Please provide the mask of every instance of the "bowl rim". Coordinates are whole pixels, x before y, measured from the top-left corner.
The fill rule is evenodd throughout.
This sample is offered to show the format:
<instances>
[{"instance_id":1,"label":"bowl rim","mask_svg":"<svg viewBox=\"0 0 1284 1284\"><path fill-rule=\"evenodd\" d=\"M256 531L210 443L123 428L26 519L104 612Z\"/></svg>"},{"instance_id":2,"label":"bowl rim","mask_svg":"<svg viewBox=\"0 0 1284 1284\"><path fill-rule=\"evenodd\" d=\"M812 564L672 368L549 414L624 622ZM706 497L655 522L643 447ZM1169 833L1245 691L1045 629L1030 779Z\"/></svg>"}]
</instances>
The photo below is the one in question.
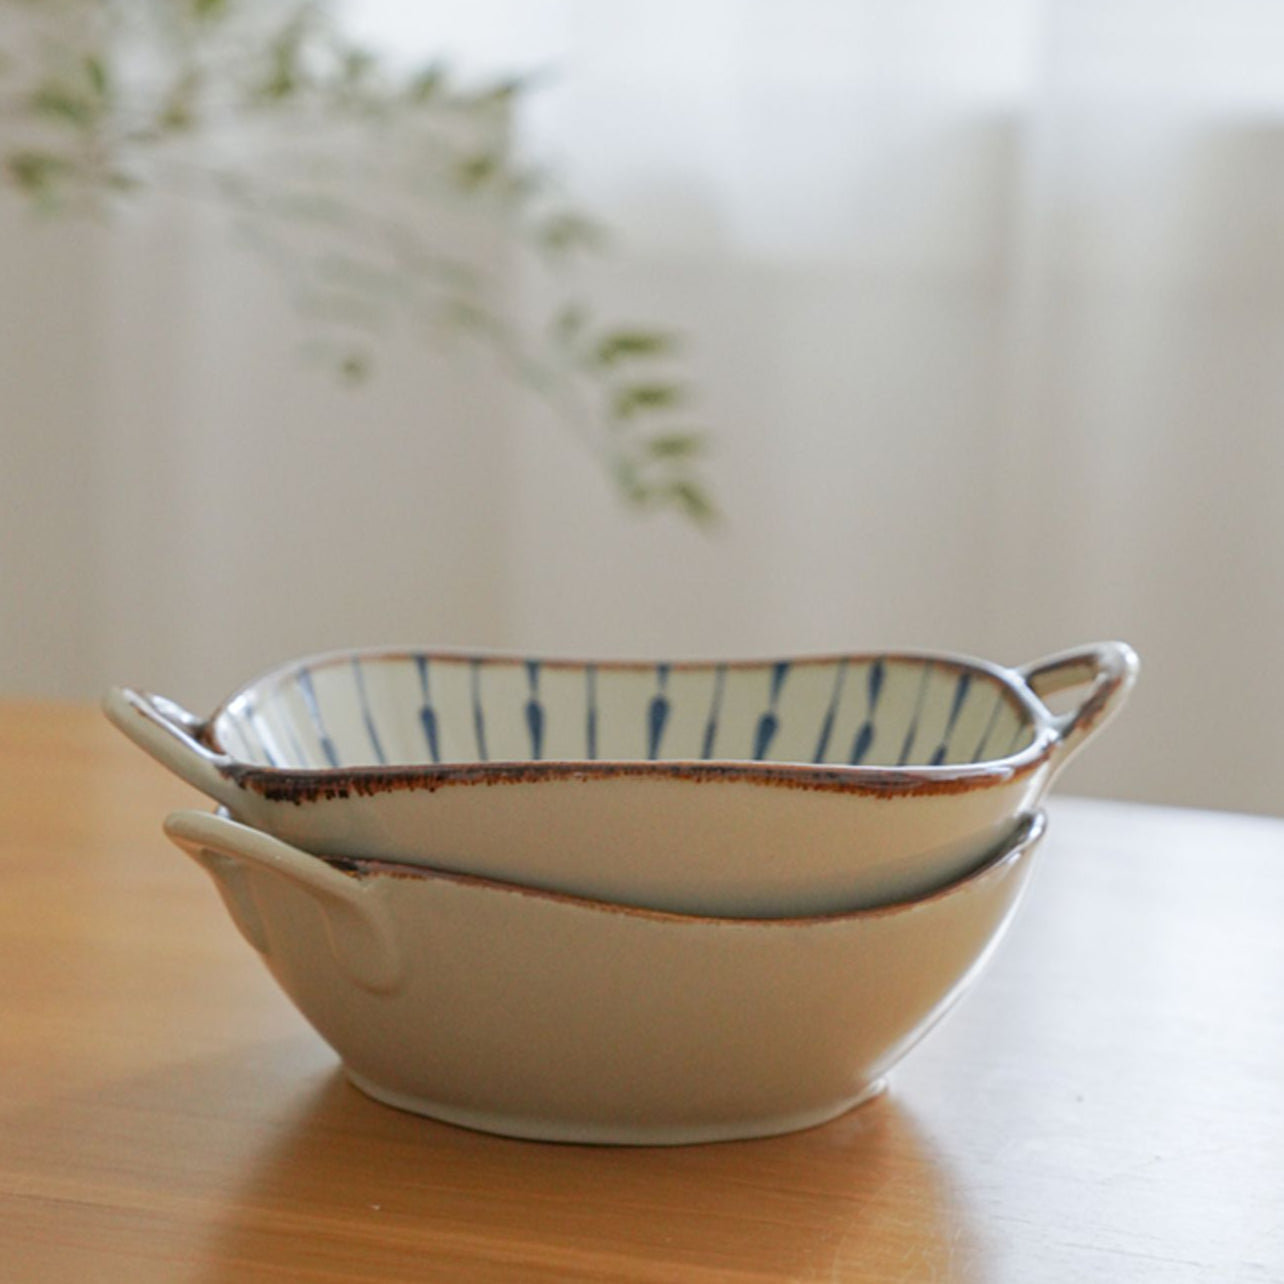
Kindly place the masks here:
<instances>
[{"instance_id":1,"label":"bowl rim","mask_svg":"<svg viewBox=\"0 0 1284 1284\"><path fill-rule=\"evenodd\" d=\"M678 780L694 783L731 782L874 795L921 795L959 793L1023 776L1045 765L1060 744L1057 720L1016 670L962 653L911 648L753 657L662 659L620 657L592 658L524 653L500 649L402 644L333 649L288 660L241 684L192 730L197 739L220 758L219 770L236 785L272 801L304 802L401 791L432 792L445 786L632 778ZM655 669L662 665L677 671L697 669L767 669L780 664L817 666L876 662L921 664L981 675L1022 715L1033 732L1029 743L1013 753L969 763L892 766L718 758L615 759L595 758L504 759L325 767L280 767L251 762L232 754L217 736L217 723L259 692L278 686L302 671L344 665L420 659L451 662L607 670Z\"/></svg>"}]
</instances>

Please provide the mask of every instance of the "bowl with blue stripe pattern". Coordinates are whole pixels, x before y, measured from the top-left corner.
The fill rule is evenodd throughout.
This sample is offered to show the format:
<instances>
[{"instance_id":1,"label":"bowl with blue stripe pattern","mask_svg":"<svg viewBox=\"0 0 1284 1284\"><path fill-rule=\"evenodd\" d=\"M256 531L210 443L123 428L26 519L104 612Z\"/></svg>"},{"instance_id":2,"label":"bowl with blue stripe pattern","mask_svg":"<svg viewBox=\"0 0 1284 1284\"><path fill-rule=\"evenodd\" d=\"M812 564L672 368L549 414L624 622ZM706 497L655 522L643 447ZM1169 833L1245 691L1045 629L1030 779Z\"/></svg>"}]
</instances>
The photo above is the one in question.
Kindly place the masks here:
<instances>
[{"instance_id":1,"label":"bowl with blue stripe pattern","mask_svg":"<svg viewBox=\"0 0 1284 1284\"><path fill-rule=\"evenodd\" d=\"M871 906L923 894L961 874L1008 835L1016 818L1035 810L1065 762L1118 711L1137 677L1137 656L1124 643L1106 641L1014 668L945 653L897 652L732 661L668 662L540 658L442 649L376 648L314 656L285 665L243 686L204 719L157 695L117 687L105 698L106 713L131 739L246 823L310 853L408 863L640 907L686 913L781 917ZM1054 714L1044 699L1070 692L1072 708Z\"/></svg>"}]
</instances>

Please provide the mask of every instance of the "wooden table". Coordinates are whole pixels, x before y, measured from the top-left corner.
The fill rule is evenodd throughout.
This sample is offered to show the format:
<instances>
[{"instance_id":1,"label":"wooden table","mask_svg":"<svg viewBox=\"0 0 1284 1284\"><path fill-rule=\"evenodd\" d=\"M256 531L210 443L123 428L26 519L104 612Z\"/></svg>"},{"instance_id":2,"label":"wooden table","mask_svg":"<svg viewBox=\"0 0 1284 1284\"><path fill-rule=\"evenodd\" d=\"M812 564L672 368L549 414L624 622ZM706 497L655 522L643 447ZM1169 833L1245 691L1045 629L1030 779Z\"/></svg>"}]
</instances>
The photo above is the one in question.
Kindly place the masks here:
<instances>
[{"instance_id":1,"label":"wooden table","mask_svg":"<svg viewBox=\"0 0 1284 1284\"><path fill-rule=\"evenodd\" d=\"M360 1096L233 929L210 883L159 834L165 811L200 801L84 707L0 704L0 860L0 1279L7 1284L147 1284L152 1281L710 1281L1259 1282L1284 1281L1284 821L1071 800L1055 801L1036 879L1014 927L980 986L895 1074L892 1094L829 1125L787 1138L669 1150L595 1149L500 1140L394 1111Z\"/></svg>"}]
</instances>

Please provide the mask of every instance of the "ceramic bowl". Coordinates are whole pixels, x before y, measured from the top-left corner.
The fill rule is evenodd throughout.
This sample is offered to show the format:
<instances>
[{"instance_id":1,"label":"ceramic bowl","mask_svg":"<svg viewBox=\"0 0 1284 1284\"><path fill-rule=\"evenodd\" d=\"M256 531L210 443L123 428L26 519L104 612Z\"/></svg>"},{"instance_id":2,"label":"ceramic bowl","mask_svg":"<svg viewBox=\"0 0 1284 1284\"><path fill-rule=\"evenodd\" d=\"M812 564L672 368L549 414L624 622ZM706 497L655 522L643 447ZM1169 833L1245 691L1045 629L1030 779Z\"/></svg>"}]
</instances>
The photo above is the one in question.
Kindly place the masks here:
<instances>
[{"instance_id":1,"label":"ceramic bowl","mask_svg":"<svg viewBox=\"0 0 1284 1284\"><path fill-rule=\"evenodd\" d=\"M369 1094L391 1105L486 1131L558 1141L671 1144L768 1135L819 1124L874 1094L889 1070L964 991L1007 924L1030 874L1042 817L1019 820L1004 846L964 879L912 903L825 917L775 920L681 916L608 904L466 876L356 859L333 865L221 816L181 811L166 820L167 834L211 874L239 928L304 1016L339 1055L349 1079Z\"/></svg>"},{"instance_id":2,"label":"ceramic bowl","mask_svg":"<svg viewBox=\"0 0 1284 1284\"><path fill-rule=\"evenodd\" d=\"M1136 675L1136 656L1122 643L1103 643L1012 670L950 655L887 654L737 663L579 663L445 652L358 651L299 661L250 683L204 720L161 698L118 689L106 699L106 712L126 734L241 820L312 853L409 862L642 907L718 915L789 916L883 903L922 894L960 874L1005 835L1017 815L1034 810L1065 760L1121 705ZM1073 710L1054 716L1040 697L1070 687L1082 689Z\"/></svg>"}]
</instances>

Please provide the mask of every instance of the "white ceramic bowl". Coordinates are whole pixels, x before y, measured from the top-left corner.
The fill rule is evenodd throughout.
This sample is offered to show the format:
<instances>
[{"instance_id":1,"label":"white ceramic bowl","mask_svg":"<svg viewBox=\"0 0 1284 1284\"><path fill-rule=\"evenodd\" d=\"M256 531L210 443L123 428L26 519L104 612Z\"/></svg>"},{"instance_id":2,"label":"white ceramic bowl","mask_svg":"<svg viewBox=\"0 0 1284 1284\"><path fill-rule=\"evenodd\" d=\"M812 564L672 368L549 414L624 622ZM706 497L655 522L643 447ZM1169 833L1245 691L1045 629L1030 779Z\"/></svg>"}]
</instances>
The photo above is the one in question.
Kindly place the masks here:
<instances>
[{"instance_id":1,"label":"white ceramic bowl","mask_svg":"<svg viewBox=\"0 0 1284 1284\"><path fill-rule=\"evenodd\" d=\"M767 1135L820 1124L873 1094L887 1072L959 996L988 956L1027 882L1043 824L1040 815L1020 820L1004 847L963 880L912 903L821 918L781 920L697 918L629 908L415 867L350 860L341 869L221 816L182 811L167 818L165 831L212 875L232 916L295 1005L338 1054L355 1085L388 1104L487 1131L559 1141L671 1144Z\"/></svg>"},{"instance_id":2,"label":"white ceramic bowl","mask_svg":"<svg viewBox=\"0 0 1284 1284\"><path fill-rule=\"evenodd\" d=\"M693 913L788 917L920 895L963 872L1005 835L1017 815L1034 810L1065 760L1121 705L1136 676L1136 656L1122 643L1103 643L1012 670L948 655L898 654L733 663L579 663L445 652L359 651L300 661L252 682L203 721L161 698L118 689L107 697L106 712L127 735L242 820L312 853L410 862L626 904ZM1071 686L1084 688L1077 708L1054 716L1039 697Z\"/></svg>"}]
</instances>

